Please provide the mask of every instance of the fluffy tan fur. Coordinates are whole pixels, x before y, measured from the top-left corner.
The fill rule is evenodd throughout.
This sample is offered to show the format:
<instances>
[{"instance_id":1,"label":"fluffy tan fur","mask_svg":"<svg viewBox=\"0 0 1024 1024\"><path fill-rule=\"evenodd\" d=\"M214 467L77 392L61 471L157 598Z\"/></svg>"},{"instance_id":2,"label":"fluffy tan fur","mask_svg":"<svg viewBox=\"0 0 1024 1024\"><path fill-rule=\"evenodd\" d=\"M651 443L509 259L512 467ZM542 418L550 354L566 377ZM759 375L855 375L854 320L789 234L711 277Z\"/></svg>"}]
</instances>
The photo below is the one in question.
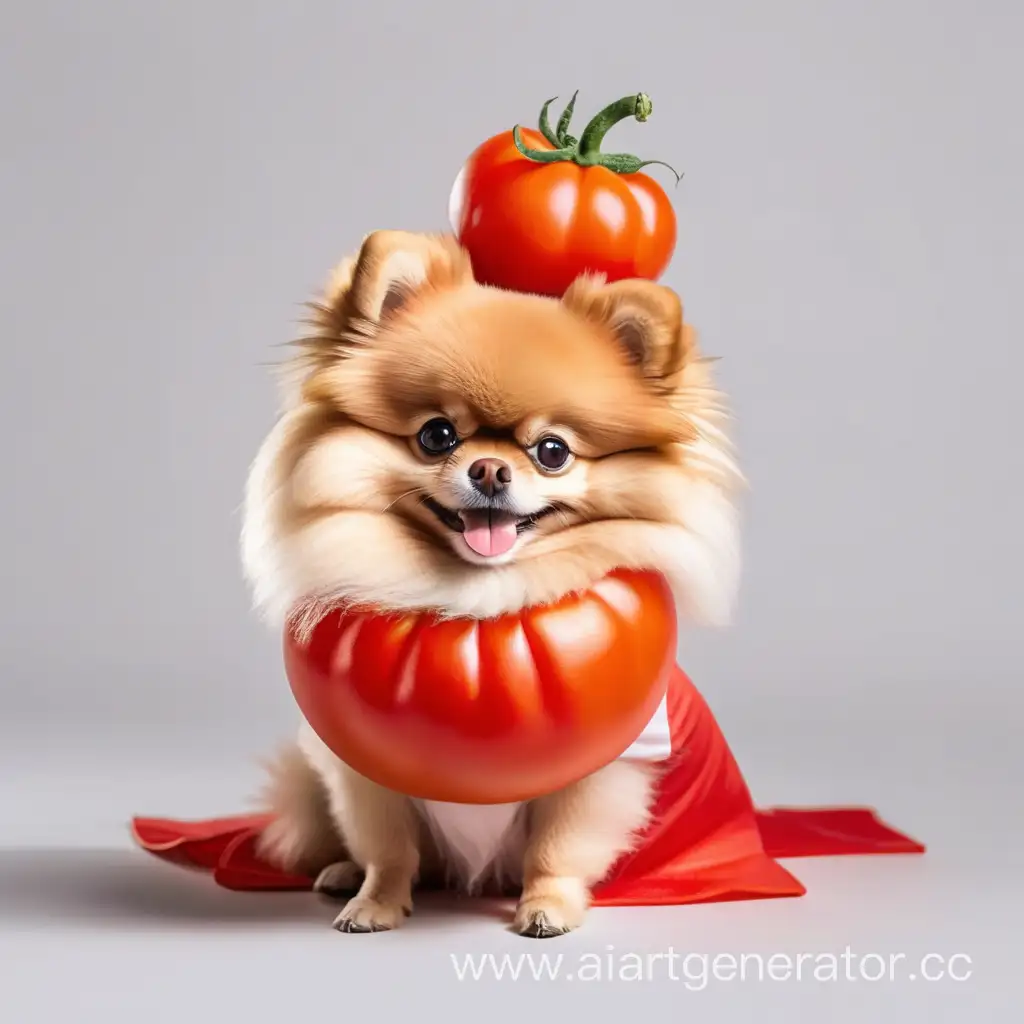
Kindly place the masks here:
<instances>
[{"instance_id":1,"label":"fluffy tan fur","mask_svg":"<svg viewBox=\"0 0 1024 1024\"><path fill-rule=\"evenodd\" d=\"M475 283L469 258L452 237L376 231L334 272L287 367L283 409L253 464L247 486L241 553L257 606L278 628L289 618L308 629L327 608L350 601L387 608L430 609L442 615L486 617L551 600L593 584L615 567L656 569L668 576L683 614L699 622L727 622L740 571L735 494L741 481L726 432L726 409L675 292L653 283L580 277L560 300L501 291ZM395 927L411 908L413 884L426 873L452 874L455 852L433 836L415 802L355 775L307 730L274 767L266 801L278 818L263 840L264 853L286 869L314 865L326 892L363 880L335 924L342 931ZM546 935L576 928L583 918L591 889L646 823L656 769L616 762L571 787L520 807L486 870L466 883L503 872L522 892L515 925L523 934ZM501 458L511 469L510 498L521 516L555 508L522 533L509 557L477 560L429 506L459 509L466 493L467 469L478 458ZM439 416L453 423L462 441L441 459L425 455L415 441L422 425ZM546 472L530 454L532 446L551 433L565 440L574 455L563 471Z\"/></svg>"}]
</instances>

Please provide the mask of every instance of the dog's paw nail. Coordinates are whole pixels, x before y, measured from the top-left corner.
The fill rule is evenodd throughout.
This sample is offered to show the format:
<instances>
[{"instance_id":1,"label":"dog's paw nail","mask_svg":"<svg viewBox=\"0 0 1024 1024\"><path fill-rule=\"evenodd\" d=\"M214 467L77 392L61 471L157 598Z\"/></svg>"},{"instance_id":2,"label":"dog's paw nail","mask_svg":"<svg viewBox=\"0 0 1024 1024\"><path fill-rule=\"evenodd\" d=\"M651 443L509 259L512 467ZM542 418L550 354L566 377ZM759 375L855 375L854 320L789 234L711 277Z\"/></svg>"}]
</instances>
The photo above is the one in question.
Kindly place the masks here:
<instances>
[{"instance_id":1,"label":"dog's paw nail","mask_svg":"<svg viewBox=\"0 0 1024 1024\"><path fill-rule=\"evenodd\" d=\"M514 926L516 931L525 937L534 938L547 938L559 936L567 933L572 930L575 926L562 918L557 912L551 913L541 909L517 913Z\"/></svg>"},{"instance_id":2,"label":"dog's paw nail","mask_svg":"<svg viewBox=\"0 0 1024 1024\"><path fill-rule=\"evenodd\" d=\"M543 912L538 912L530 917L521 928L520 932L524 937L539 938L547 938L559 936L568 932L569 928L565 926L556 926L551 923Z\"/></svg>"},{"instance_id":3,"label":"dog's paw nail","mask_svg":"<svg viewBox=\"0 0 1024 1024\"><path fill-rule=\"evenodd\" d=\"M534 897L522 901L517 908L514 923L514 929L523 936L533 938L548 938L563 935L577 928L582 924L586 910L586 902L581 895L571 894L565 898L552 896Z\"/></svg>"},{"instance_id":4,"label":"dog's paw nail","mask_svg":"<svg viewBox=\"0 0 1024 1024\"><path fill-rule=\"evenodd\" d=\"M374 930L371 926L361 926L349 919L336 919L333 926L337 931L345 933L361 933L370 932Z\"/></svg>"},{"instance_id":5,"label":"dog's paw nail","mask_svg":"<svg viewBox=\"0 0 1024 1024\"><path fill-rule=\"evenodd\" d=\"M334 922L334 928L339 931L350 933L364 933L390 930L398 927L411 912L411 908L399 903L382 903L372 899L363 897L355 897L350 899Z\"/></svg>"}]
</instances>

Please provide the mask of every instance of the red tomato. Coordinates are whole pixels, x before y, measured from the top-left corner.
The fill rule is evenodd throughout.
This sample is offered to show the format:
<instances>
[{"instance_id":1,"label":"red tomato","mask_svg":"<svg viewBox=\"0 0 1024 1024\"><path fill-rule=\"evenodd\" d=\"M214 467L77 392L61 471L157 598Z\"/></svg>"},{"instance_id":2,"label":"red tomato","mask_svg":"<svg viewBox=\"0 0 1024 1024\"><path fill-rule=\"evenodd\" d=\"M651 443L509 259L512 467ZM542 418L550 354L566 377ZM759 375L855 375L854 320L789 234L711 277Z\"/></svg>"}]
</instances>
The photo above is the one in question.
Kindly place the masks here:
<instances>
[{"instance_id":1,"label":"red tomato","mask_svg":"<svg viewBox=\"0 0 1024 1024\"><path fill-rule=\"evenodd\" d=\"M285 667L297 704L314 731L348 766L384 786L420 798L463 803L501 803L529 799L559 789L615 759L639 736L663 697L674 661L677 630L671 591L662 576L651 573L621 572L612 574L589 591L552 604L488 620L439 620L427 614L387 614L356 610L334 611L319 622L308 641L300 642L290 630L285 633Z\"/></svg>"},{"instance_id":2,"label":"red tomato","mask_svg":"<svg viewBox=\"0 0 1024 1024\"><path fill-rule=\"evenodd\" d=\"M639 169L650 163L628 154L602 153L599 146L609 127L628 116L645 121L652 107L648 98L641 94L622 98L596 115L577 141L567 134L568 120L564 113L557 133L547 124L547 104L542 112L539 131L519 128L493 136L473 153L458 174L449 201L449 217L453 231L470 254L476 278L482 283L519 291L561 296L578 275L587 271L604 273L609 281L630 278L659 279L675 250L677 226L674 209L662 186ZM575 96L566 110L571 116Z\"/></svg>"}]
</instances>

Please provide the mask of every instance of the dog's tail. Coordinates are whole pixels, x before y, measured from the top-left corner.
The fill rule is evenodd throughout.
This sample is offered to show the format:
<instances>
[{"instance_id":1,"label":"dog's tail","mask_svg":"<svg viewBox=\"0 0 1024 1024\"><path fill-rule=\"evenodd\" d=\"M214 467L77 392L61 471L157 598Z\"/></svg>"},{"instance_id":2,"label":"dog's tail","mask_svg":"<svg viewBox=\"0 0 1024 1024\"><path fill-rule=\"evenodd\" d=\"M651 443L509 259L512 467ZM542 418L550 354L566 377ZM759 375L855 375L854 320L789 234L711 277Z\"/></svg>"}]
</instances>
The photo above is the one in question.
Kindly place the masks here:
<instances>
[{"instance_id":1,"label":"dog's tail","mask_svg":"<svg viewBox=\"0 0 1024 1024\"><path fill-rule=\"evenodd\" d=\"M261 797L262 809L273 817L260 836L257 846L258 854L275 867L288 872L316 876L326 866L346 859L344 845L331 817L327 794L319 777L297 744L286 745L266 766L267 778Z\"/></svg>"}]
</instances>

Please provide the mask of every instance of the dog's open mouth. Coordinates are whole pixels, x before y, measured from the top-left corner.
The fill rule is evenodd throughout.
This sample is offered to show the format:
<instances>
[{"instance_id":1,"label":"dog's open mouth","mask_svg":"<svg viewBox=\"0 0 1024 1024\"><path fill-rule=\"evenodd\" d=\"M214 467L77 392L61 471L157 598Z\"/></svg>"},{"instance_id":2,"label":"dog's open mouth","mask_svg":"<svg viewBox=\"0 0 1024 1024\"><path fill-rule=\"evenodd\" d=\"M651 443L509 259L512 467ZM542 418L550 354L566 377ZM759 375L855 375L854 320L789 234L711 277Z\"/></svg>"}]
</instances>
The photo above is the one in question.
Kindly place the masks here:
<instances>
[{"instance_id":1,"label":"dog's open mouth","mask_svg":"<svg viewBox=\"0 0 1024 1024\"><path fill-rule=\"evenodd\" d=\"M493 508L453 510L443 505L428 496L423 502L448 529L461 534L466 545L476 554L482 557L498 557L511 551L521 534L530 529L541 519L555 511L554 506L548 506L530 515L519 517L501 509Z\"/></svg>"}]
</instances>

